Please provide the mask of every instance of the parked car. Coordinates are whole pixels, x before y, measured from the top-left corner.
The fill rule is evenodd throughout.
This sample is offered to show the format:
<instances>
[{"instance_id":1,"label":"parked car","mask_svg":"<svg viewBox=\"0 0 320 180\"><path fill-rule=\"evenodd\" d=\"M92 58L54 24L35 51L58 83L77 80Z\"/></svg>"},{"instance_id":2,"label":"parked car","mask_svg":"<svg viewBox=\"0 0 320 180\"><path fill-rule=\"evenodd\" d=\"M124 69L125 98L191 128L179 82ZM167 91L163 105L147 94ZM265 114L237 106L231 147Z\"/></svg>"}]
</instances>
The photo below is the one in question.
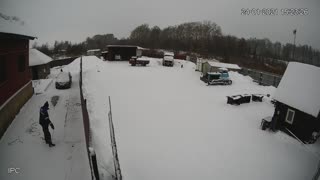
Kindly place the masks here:
<instances>
[{"instance_id":1,"label":"parked car","mask_svg":"<svg viewBox=\"0 0 320 180\"><path fill-rule=\"evenodd\" d=\"M56 87L56 89L67 89L71 87L72 81L72 77L70 72L61 72L56 79L55 85Z\"/></svg>"},{"instance_id":2,"label":"parked car","mask_svg":"<svg viewBox=\"0 0 320 180\"><path fill-rule=\"evenodd\" d=\"M145 66L150 63L150 61L145 59L139 58L135 57L137 56L132 56L130 60L129 59L129 63L133 66L139 65L144 66Z\"/></svg>"}]
</instances>

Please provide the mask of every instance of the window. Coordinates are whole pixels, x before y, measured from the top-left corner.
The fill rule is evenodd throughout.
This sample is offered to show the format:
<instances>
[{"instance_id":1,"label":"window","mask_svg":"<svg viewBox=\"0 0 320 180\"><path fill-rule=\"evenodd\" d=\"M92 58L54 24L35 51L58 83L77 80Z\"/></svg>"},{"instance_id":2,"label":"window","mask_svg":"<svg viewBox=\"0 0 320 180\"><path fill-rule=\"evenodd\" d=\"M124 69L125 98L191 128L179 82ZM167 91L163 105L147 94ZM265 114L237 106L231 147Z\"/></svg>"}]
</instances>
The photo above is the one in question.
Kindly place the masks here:
<instances>
[{"instance_id":1,"label":"window","mask_svg":"<svg viewBox=\"0 0 320 180\"><path fill-rule=\"evenodd\" d=\"M26 60L25 55L20 55L17 61L18 68L18 72L24 72L26 68Z\"/></svg>"},{"instance_id":2,"label":"window","mask_svg":"<svg viewBox=\"0 0 320 180\"><path fill-rule=\"evenodd\" d=\"M295 111L291 109L288 109L287 112L285 121L290 124L293 124L294 117L295 113Z\"/></svg>"},{"instance_id":3,"label":"window","mask_svg":"<svg viewBox=\"0 0 320 180\"><path fill-rule=\"evenodd\" d=\"M7 77L6 68L6 63L5 58L4 56L0 56L0 84L6 81Z\"/></svg>"}]
</instances>

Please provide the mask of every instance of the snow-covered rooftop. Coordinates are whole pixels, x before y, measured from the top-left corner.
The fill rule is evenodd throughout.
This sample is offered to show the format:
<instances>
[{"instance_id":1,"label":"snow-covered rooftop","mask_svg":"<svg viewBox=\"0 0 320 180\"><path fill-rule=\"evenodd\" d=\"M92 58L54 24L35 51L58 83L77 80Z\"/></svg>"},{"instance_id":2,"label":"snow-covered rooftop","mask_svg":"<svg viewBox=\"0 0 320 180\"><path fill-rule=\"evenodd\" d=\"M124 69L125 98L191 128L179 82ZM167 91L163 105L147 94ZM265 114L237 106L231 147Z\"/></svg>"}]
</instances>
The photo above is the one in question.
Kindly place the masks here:
<instances>
[{"instance_id":1,"label":"snow-covered rooftop","mask_svg":"<svg viewBox=\"0 0 320 180\"><path fill-rule=\"evenodd\" d=\"M274 96L274 99L287 105L297 109L313 116L316 117L318 116L320 108L320 68L315 66L305 64L296 62L290 62L282 78Z\"/></svg>"},{"instance_id":2,"label":"snow-covered rooftop","mask_svg":"<svg viewBox=\"0 0 320 180\"><path fill-rule=\"evenodd\" d=\"M24 21L22 21L17 17L8 16L0 13L0 33L4 33L11 34L20 35L30 37L28 38L33 39L36 37Z\"/></svg>"},{"instance_id":3,"label":"snow-covered rooftop","mask_svg":"<svg viewBox=\"0 0 320 180\"><path fill-rule=\"evenodd\" d=\"M90 49L92 50L87 50L87 52L97 52L102 50L99 49Z\"/></svg>"},{"instance_id":4,"label":"snow-covered rooftop","mask_svg":"<svg viewBox=\"0 0 320 180\"><path fill-rule=\"evenodd\" d=\"M52 62L52 58L41 52L36 49L30 49L29 52L29 66L35 66L49 63L51 60Z\"/></svg>"},{"instance_id":5,"label":"snow-covered rooftop","mask_svg":"<svg viewBox=\"0 0 320 180\"><path fill-rule=\"evenodd\" d=\"M228 71L228 69L223 67L218 69L221 71Z\"/></svg>"},{"instance_id":6,"label":"snow-covered rooftop","mask_svg":"<svg viewBox=\"0 0 320 180\"><path fill-rule=\"evenodd\" d=\"M208 63L212 66L217 67L231 69L240 69L238 70L242 69L236 64L223 63L211 61L207 61L207 63Z\"/></svg>"},{"instance_id":7,"label":"snow-covered rooftop","mask_svg":"<svg viewBox=\"0 0 320 180\"><path fill-rule=\"evenodd\" d=\"M174 53L172 52L164 52L164 56L174 56Z\"/></svg>"},{"instance_id":8,"label":"snow-covered rooftop","mask_svg":"<svg viewBox=\"0 0 320 180\"><path fill-rule=\"evenodd\" d=\"M207 72L207 74L212 75L220 75L222 73L214 72Z\"/></svg>"},{"instance_id":9,"label":"snow-covered rooftop","mask_svg":"<svg viewBox=\"0 0 320 180\"><path fill-rule=\"evenodd\" d=\"M146 48L138 47L140 46L130 45L109 45L106 47L135 47L140 50L142 50Z\"/></svg>"}]
</instances>

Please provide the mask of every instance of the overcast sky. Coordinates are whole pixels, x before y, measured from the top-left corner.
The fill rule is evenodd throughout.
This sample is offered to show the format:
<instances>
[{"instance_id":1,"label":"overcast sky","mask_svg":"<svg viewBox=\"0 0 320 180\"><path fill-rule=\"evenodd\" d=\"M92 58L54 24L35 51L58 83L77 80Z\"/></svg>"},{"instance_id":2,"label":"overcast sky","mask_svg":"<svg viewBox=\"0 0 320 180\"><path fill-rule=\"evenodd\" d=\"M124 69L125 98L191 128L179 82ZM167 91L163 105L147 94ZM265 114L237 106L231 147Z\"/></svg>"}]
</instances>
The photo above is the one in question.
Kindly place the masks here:
<instances>
[{"instance_id":1,"label":"overcast sky","mask_svg":"<svg viewBox=\"0 0 320 180\"><path fill-rule=\"evenodd\" d=\"M283 43L289 42L293 42L292 30L297 28L297 44L308 44L320 50L320 0L264 0L262 1L252 0L160 0L154 1L152 0L0 0L0 12L12 16L17 16L26 22L32 29L37 36L39 43L46 43L53 44L54 40L66 40L74 42L82 42L86 37L101 34L113 33L116 37L120 38L129 36L131 30L140 24L147 23L151 26L157 25L161 28L171 25L176 25L185 22L209 20L217 23L222 29L223 33L247 38L251 37L262 38L268 38L274 42L279 41ZM281 8L307 8L310 15L302 16L284 16L280 15L276 16L241 16L241 8L276 8L280 11Z\"/></svg>"}]
</instances>

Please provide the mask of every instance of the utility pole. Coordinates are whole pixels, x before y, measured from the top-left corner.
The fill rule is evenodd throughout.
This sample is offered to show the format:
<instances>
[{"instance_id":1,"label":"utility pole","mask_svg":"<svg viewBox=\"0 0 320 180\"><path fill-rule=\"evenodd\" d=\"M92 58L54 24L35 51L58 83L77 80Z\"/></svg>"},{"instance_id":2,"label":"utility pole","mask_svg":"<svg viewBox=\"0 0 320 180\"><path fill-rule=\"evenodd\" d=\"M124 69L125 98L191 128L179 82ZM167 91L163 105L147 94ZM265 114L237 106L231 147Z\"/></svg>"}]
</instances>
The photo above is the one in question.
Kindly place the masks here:
<instances>
[{"instance_id":1,"label":"utility pole","mask_svg":"<svg viewBox=\"0 0 320 180\"><path fill-rule=\"evenodd\" d=\"M295 51L295 47L296 35L297 31L295 28L293 31L294 37L294 41L293 54L292 58L294 61Z\"/></svg>"}]
</instances>

